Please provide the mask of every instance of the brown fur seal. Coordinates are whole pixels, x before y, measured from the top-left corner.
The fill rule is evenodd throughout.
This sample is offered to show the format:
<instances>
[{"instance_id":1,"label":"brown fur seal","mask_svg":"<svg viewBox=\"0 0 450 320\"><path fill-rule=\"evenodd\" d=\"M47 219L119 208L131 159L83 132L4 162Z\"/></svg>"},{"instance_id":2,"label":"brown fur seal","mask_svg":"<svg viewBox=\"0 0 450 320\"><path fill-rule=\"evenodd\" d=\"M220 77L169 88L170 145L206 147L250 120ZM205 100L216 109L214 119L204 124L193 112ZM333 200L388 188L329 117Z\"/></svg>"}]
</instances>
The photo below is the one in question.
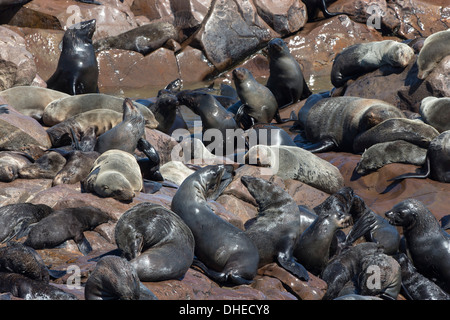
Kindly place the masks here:
<instances>
[{"instance_id":1,"label":"brown fur seal","mask_svg":"<svg viewBox=\"0 0 450 320\"><path fill-rule=\"evenodd\" d=\"M123 103L123 120L118 124L98 137L94 150L100 153L103 153L111 149L117 149L125 151L131 154L133 154L137 147L138 140L144 137L145 131L145 122L144 118L137 107L133 104L132 99L126 98Z\"/></svg>"},{"instance_id":2,"label":"brown fur seal","mask_svg":"<svg viewBox=\"0 0 450 320\"><path fill-rule=\"evenodd\" d=\"M368 73L377 69L383 65L390 65L394 67L405 68L415 56L412 48L406 44L392 40L384 40L365 43L360 43L349 46L336 55L332 66L331 75L331 82L336 88L344 86L348 80L355 79L363 74Z\"/></svg>"},{"instance_id":3,"label":"brown fur seal","mask_svg":"<svg viewBox=\"0 0 450 320\"><path fill-rule=\"evenodd\" d=\"M422 165L425 163L427 150L409 142L402 140L396 140L394 141L382 142L371 146L364 151L355 169L356 172L361 175L366 175L390 163L403 163L417 165Z\"/></svg>"},{"instance_id":4,"label":"brown fur seal","mask_svg":"<svg viewBox=\"0 0 450 320\"><path fill-rule=\"evenodd\" d=\"M306 281L310 279L306 269L294 259L293 252L295 244L305 226L302 226L302 216L297 204L288 193L281 188L270 182L263 179L249 176L242 176L241 180L258 204L258 215L245 232L251 239L258 249L259 257L259 268L274 261L300 279Z\"/></svg>"},{"instance_id":5,"label":"brown fur seal","mask_svg":"<svg viewBox=\"0 0 450 320\"><path fill-rule=\"evenodd\" d=\"M208 199L216 199L232 180L231 174L232 166L218 165L212 165L198 170L183 181L172 200L171 209L183 219L193 233L195 241L195 254L198 260L194 260L195 265L199 266L210 278L222 284L231 284L238 285L252 282L257 270L259 259L258 250L251 240L244 232L215 214L207 204Z\"/></svg>"},{"instance_id":6,"label":"brown fur seal","mask_svg":"<svg viewBox=\"0 0 450 320\"><path fill-rule=\"evenodd\" d=\"M296 242L294 250L294 255L297 259L299 263L303 264L307 270L315 275L319 275L327 264L330 258L330 248L334 237L337 230L345 228L349 226L351 222L351 218L349 211L352 204L353 192L351 188L345 187L336 193L327 198L327 199L313 210L319 215L315 220L301 235Z\"/></svg>"},{"instance_id":7,"label":"brown fur seal","mask_svg":"<svg viewBox=\"0 0 450 320\"><path fill-rule=\"evenodd\" d=\"M272 92L277 100L278 108L281 109L300 100L308 98L311 93L304 79L302 71L299 64L290 52L285 42L279 38L270 40L267 46L268 52L270 59L269 66L270 74L268 79L266 85Z\"/></svg>"},{"instance_id":8,"label":"brown fur seal","mask_svg":"<svg viewBox=\"0 0 450 320\"><path fill-rule=\"evenodd\" d=\"M90 173L82 183L83 190L87 192L92 192L102 197L112 197L117 200L122 201L131 201L137 192L141 191L143 186L142 175L139 166L135 157L124 151L112 149L104 153L96 159Z\"/></svg>"},{"instance_id":9,"label":"brown fur seal","mask_svg":"<svg viewBox=\"0 0 450 320\"><path fill-rule=\"evenodd\" d=\"M426 38L422 48L418 54L417 63L419 71L417 77L420 79L425 79L434 69L445 56L450 55L450 30L445 30L434 33Z\"/></svg>"},{"instance_id":10,"label":"brown fur seal","mask_svg":"<svg viewBox=\"0 0 450 320\"><path fill-rule=\"evenodd\" d=\"M159 281L173 279L179 279L183 277L193 262L194 254L194 237L191 231L179 216L162 206L150 203L141 203L126 211L121 217L115 226L115 241L124 256L131 264L136 271L140 280L146 282Z\"/></svg>"},{"instance_id":11,"label":"brown fur seal","mask_svg":"<svg viewBox=\"0 0 450 320\"><path fill-rule=\"evenodd\" d=\"M384 214L391 224L402 227L404 236L406 241L407 249L413 263L417 270L429 279L436 279L436 283L442 287L446 292L450 292L450 235L443 230L436 219L423 203L415 199L407 199L395 205L392 209Z\"/></svg>"},{"instance_id":12,"label":"brown fur seal","mask_svg":"<svg viewBox=\"0 0 450 320\"><path fill-rule=\"evenodd\" d=\"M357 136L353 142L353 151L356 153L362 152L373 145L378 143L399 140L403 140L414 144L423 148L427 148L432 140L439 135L439 132L431 126L426 124L419 120L413 120L402 118L392 118L384 121Z\"/></svg>"},{"instance_id":13,"label":"brown fur seal","mask_svg":"<svg viewBox=\"0 0 450 320\"><path fill-rule=\"evenodd\" d=\"M62 184L74 184L79 182L83 180L87 177L91 170L95 161L100 155L99 153L94 151L86 152L78 150L73 150L63 156L66 158L66 163L63 168L59 171L53 179L52 185L54 186Z\"/></svg>"},{"instance_id":14,"label":"brown fur seal","mask_svg":"<svg viewBox=\"0 0 450 320\"><path fill-rule=\"evenodd\" d=\"M66 159L62 155L57 152L50 151L47 152L34 162L24 167L19 170L19 177L25 179L53 179L60 170L64 167L66 163Z\"/></svg>"},{"instance_id":15,"label":"brown fur seal","mask_svg":"<svg viewBox=\"0 0 450 320\"><path fill-rule=\"evenodd\" d=\"M278 114L278 104L276 98L269 88L257 82L249 70L241 67L232 71L233 78L237 93L242 103L242 105L236 113L235 120L245 130L249 128L256 123L270 123Z\"/></svg>"},{"instance_id":16,"label":"brown fur seal","mask_svg":"<svg viewBox=\"0 0 450 320\"><path fill-rule=\"evenodd\" d=\"M358 152L354 147L354 141L358 136L372 127L387 119L396 118L404 118L403 114L399 109L392 105L380 100L346 96L347 97L339 97L325 98L312 105L303 118L299 118L305 131L305 138L315 144L304 148L312 152L323 152L337 149L341 151Z\"/></svg>"},{"instance_id":17,"label":"brown fur seal","mask_svg":"<svg viewBox=\"0 0 450 320\"><path fill-rule=\"evenodd\" d=\"M406 173L389 180L389 181L396 180L400 180L408 178L430 178L436 181L448 183L450 182L450 129L440 134L431 141L428 147L426 155L426 160L420 172L416 173Z\"/></svg>"},{"instance_id":18,"label":"brown fur seal","mask_svg":"<svg viewBox=\"0 0 450 320\"><path fill-rule=\"evenodd\" d=\"M3 226L0 230L0 242L3 243L7 242L15 238L20 238L27 234L30 227L53 212L53 209L46 205L42 204L20 203L15 204L11 204L0 207L0 224Z\"/></svg>"},{"instance_id":19,"label":"brown fur seal","mask_svg":"<svg viewBox=\"0 0 450 320\"><path fill-rule=\"evenodd\" d=\"M419 112L424 122L432 126L441 133L444 131L450 130L450 97L441 97L441 98L430 96L422 99L420 107Z\"/></svg>"},{"instance_id":20,"label":"brown fur seal","mask_svg":"<svg viewBox=\"0 0 450 320\"><path fill-rule=\"evenodd\" d=\"M101 258L97 263L94 269L86 282L84 289L85 300L157 300L156 296L140 282L136 271L126 259L120 257L109 255Z\"/></svg>"},{"instance_id":21,"label":"brown fur seal","mask_svg":"<svg viewBox=\"0 0 450 320\"><path fill-rule=\"evenodd\" d=\"M72 95L88 93L94 93L98 92L98 77L99 73L98 66L92 42L92 37L95 31L96 23L96 19L81 22L72 26L66 30L63 39L63 46L62 50L55 73L47 80L47 87L51 89L63 92Z\"/></svg>"},{"instance_id":22,"label":"brown fur seal","mask_svg":"<svg viewBox=\"0 0 450 320\"><path fill-rule=\"evenodd\" d=\"M101 224L109 221L109 215L97 208L86 206L87 207L67 208L55 211L42 219L31 228L25 241L24 244L35 249L53 248L71 239L75 241L80 251L85 255L89 253L92 249L89 243L82 232L92 230Z\"/></svg>"},{"instance_id":23,"label":"brown fur seal","mask_svg":"<svg viewBox=\"0 0 450 320\"><path fill-rule=\"evenodd\" d=\"M0 151L0 181L5 182L10 182L14 180L19 177L19 170L31 164L35 160L25 153L12 151Z\"/></svg>"}]
</instances>

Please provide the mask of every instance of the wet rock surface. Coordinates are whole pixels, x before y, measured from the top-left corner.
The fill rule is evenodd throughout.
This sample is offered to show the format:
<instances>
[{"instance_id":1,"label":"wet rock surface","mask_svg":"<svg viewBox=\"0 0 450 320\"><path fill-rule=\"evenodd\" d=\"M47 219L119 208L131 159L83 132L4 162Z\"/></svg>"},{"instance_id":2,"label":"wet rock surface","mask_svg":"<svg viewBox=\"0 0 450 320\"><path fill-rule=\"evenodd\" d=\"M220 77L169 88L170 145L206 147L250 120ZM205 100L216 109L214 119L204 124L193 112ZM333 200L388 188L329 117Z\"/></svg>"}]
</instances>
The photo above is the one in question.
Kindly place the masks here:
<instances>
[{"instance_id":1,"label":"wet rock surface","mask_svg":"<svg viewBox=\"0 0 450 320\"><path fill-rule=\"evenodd\" d=\"M97 19L97 28L92 41L98 44L110 37L116 37L142 26L158 22L171 24L175 31L148 53L110 46L98 47L96 54L99 70L99 92L153 99L158 91L177 78L183 79L185 87L194 86L203 81L231 84L231 70L237 66L248 68L256 78L264 80L269 76L269 60L264 50L268 41L275 37L282 37L301 66L307 83L314 92L332 89L329 76L335 55L352 44L390 39L399 41L423 37L448 28L450 12L446 1L393 1L339 0L328 6L330 12L346 12L352 14L323 19L320 13L317 21L307 22L306 6L299 0L268 1L262 0L198 0L182 1L106 0L100 5L88 4L70 0L32 0L27 3L0 8L0 91L19 85L45 85L45 81L55 72L61 50L60 43L66 29L74 23L82 20ZM0 206L25 202L48 205L55 210L89 205L105 211L111 220L83 234L93 248L89 254L83 256L74 240L68 240L61 247L36 250L48 268L55 271L65 271L74 266L79 270L77 286L71 286L73 279L69 273L50 281L51 285L84 300L84 286L96 265L96 259L115 250L114 227L121 215L138 203L151 202L169 209L177 186L163 184L156 192L142 190L128 203L84 192L80 183L52 186L52 179L18 179L11 182L0 182ZM182 279L143 283L159 300L321 300L328 287L323 280L311 274L308 281L300 280L274 262L259 269L251 284L231 287L218 285L196 267L191 267ZM402 199L413 198L422 201L438 220L448 214L449 185L429 179L408 179L398 182L387 181L405 172L414 172L419 166L395 163L387 165L365 176L359 175L354 171L362 155L339 152L326 152L317 155L337 168L344 179L344 185L352 188L376 214L382 216ZM425 80L417 79L417 66L415 61L404 69L384 67L360 77L335 94L381 99L410 112L417 113L422 99L427 96L450 97L449 77L450 59L448 55ZM1 99L0 116L1 150L25 151L37 160L51 145L44 127L32 118L20 114ZM260 171L252 164L236 166L233 181L216 200L208 202L214 213L241 230L245 230L245 223L257 216L258 206L239 178L245 175L258 176ZM284 179L277 174L262 177L285 189L296 203L312 209L323 202L330 194L294 179ZM145 137L158 151L162 165L171 161L171 151L179 144L174 138L156 130L145 128ZM305 101L301 101L281 111L281 118L288 118L292 112L297 115ZM277 125L294 137L298 134L289 130L294 121ZM4 292L0 299L19 299ZM381 19L379 28L373 25L379 12Z\"/></svg>"}]
</instances>

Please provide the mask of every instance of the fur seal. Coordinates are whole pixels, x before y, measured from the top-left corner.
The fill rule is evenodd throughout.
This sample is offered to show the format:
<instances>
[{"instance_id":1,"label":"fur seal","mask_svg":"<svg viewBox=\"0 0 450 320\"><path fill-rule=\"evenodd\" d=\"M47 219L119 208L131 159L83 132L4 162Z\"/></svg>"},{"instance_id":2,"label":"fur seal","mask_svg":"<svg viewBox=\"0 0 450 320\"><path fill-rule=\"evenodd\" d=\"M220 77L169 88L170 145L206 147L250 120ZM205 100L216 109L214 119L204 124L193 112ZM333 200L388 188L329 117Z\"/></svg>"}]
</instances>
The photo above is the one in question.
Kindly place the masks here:
<instances>
[{"instance_id":1,"label":"fur seal","mask_svg":"<svg viewBox=\"0 0 450 320\"><path fill-rule=\"evenodd\" d=\"M0 207L0 224L3 226L0 230L0 240L2 244L16 238L20 238L27 234L30 227L53 212L52 208L43 204L19 203L15 204L11 204Z\"/></svg>"},{"instance_id":2,"label":"fur seal","mask_svg":"<svg viewBox=\"0 0 450 320\"><path fill-rule=\"evenodd\" d=\"M108 109L123 113L123 103L125 99L106 94L94 93L89 93L57 99L48 104L45 108L42 117L42 121L46 126L51 127L68 119L69 118L78 114L96 109ZM145 119L145 126L150 129L157 128L158 124L152 112L146 106L136 102L133 104L138 108Z\"/></svg>"},{"instance_id":3,"label":"fur seal","mask_svg":"<svg viewBox=\"0 0 450 320\"><path fill-rule=\"evenodd\" d=\"M419 272L430 279L436 279L436 283L440 286L447 292L450 292L450 235L443 230L436 219L423 203L415 199L407 199L395 205L392 209L384 214L391 224L402 227L407 246L407 249L412 261Z\"/></svg>"},{"instance_id":4,"label":"fur seal","mask_svg":"<svg viewBox=\"0 0 450 320\"><path fill-rule=\"evenodd\" d=\"M440 134L430 142L427 150L425 163L421 171L423 172L415 173L406 173L389 180L389 181L396 180L400 180L408 178L430 178L436 181L448 183L450 182L450 129Z\"/></svg>"},{"instance_id":5,"label":"fur seal","mask_svg":"<svg viewBox=\"0 0 450 320\"><path fill-rule=\"evenodd\" d=\"M126 259L112 255L108 255L101 258L97 263L94 269L86 282L84 289L85 300L157 300L156 296L140 282L136 271Z\"/></svg>"},{"instance_id":6,"label":"fur seal","mask_svg":"<svg viewBox=\"0 0 450 320\"><path fill-rule=\"evenodd\" d=\"M248 146L249 147L262 144L270 146L275 145L282 145L295 147L297 146L288 133L283 129L271 124L256 123L248 130L244 132Z\"/></svg>"},{"instance_id":7,"label":"fur seal","mask_svg":"<svg viewBox=\"0 0 450 320\"><path fill-rule=\"evenodd\" d=\"M328 18L347 13L339 12L329 12L327 8L328 4L333 2L337 0L304 0L304 2L302 1L306 6L307 10L307 13L308 21L313 21L316 17L319 10L320 10L325 18Z\"/></svg>"},{"instance_id":8,"label":"fur seal","mask_svg":"<svg viewBox=\"0 0 450 320\"><path fill-rule=\"evenodd\" d=\"M23 275L16 273L10 273L0 272L0 292L11 292L12 295L26 300L78 300L75 295L71 294L52 285L41 281L31 279Z\"/></svg>"},{"instance_id":9,"label":"fur seal","mask_svg":"<svg viewBox=\"0 0 450 320\"><path fill-rule=\"evenodd\" d=\"M268 79L266 85L272 92L277 100L278 108L282 109L300 100L306 99L312 94L307 85L299 64L290 52L288 47L282 39L278 38L274 38L268 43L267 47L270 60L269 65L270 74Z\"/></svg>"},{"instance_id":10,"label":"fur seal","mask_svg":"<svg viewBox=\"0 0 450 320\"><path fill-rule=\"evenodd\" d=\"M176 94L173 93L167 90L159 90L157 97L156 102L148 107L154 115L158 125L156 129L164 133L169 134L177 116L177 112L179 103Z\"/></svg>"},{"instance_id":11,"label":"fur seal","mask_svg":"<svg viewBox=\"0 0 450 320\"><path fill-rule=\"evenodd\" d=\"M142 175L136 159L130 153L120 150L112 149L104 153L96 159L92 168L88 176L82 182L83 189L87 192L92 192L102 197L112 197L117 200L122 201L131 201L136 192L142 191L143 186Z\"/></svg>"},{"instance_id":12,"label":"fur seal","mask_svg":"<svg viewBox=\"0 0 450 320\"><path fill-rule=\"evenodd\" d=\"M328 287L326 292L322 299L323 300L332 300L339 296L341 291L348 282L352 280L353 277L359 274L361 269L360 262L364 256L372 255L378 252L382 252L381 246L372 242L367 242L344 248L342 252L331 259L327 264L319 277L326 282Z\"/></svg>"},{"instance_id":13,"label":"fur seal","mask_svg":"<svg viewBox=\"0 0 450 320\"><path fill-rule=\"evenodd\" d=\"M302 148L282 145L280 146L273 146L257 145L250 148L244 157L245 163L264 167L263 170L277 175L283 179L292 179L300 181L313 187L328 193L334 193L344 186L344 179L338 168L314 154Z\"/></svg>"},{"instance_id":14,"label":"fur seal","mask_svg":"<svg viewBox=\"0 0 450 320\"><path fill-rule=\"evenodd\" d=\"M13 151L0 151L0 181L5 182L10 182L14 180L19 177L19 170L31 164L35 160L25 153Z\"/></svg>"},{"instance_id":15,"label":"fur seal","mask_svg":"<svg viewBox=\"0 0 450 320\"><path fill-rule=\"evenodd\" d=\"M9 272L21 274L31 279L48 283L50 278L49 271L45 265L43 260L35 250L18 242L11 242L5 247L0 248L0 272Z\"/></svg>"},{"instance_id":16,"label":"fur seal","mask_svg":"<svg viewBox=\"0 0 450 320\"><path fill-rule=\"evenodd\" d=\"M191 231L188 227L178 215L160 205L149 203L140 203L125 212L120 218L115 227L115 242L125 258L127 259L136 271L140 281L149 282L183 278L192 263L194 256L194 237Z\"/></svg>"},{"instance_id":17,"label":"fur seal","mask_svg":"<svg viewBox=\"0 0 450 320\"><path fill-rule=\"evenodd\" d=\"M274 95L270 89L262 84L257 82L249 70L245 68L241 67L233 70L232 74L237 93L242 104L236 113L235 119L240 126L245 130L246 130L256 123L270 123L277 115L277 122L280 120L277 101Z\"/></svg>"},{"instance_id":18,"label":"fur seal","mask_svg":"<svg viewBox=\"0 0 450 320\"><path fill-rule=\"evenodd\" d=\"M407 255L403 253L398 254L393 257L397 260L401 267L402 287L404 296L411 300L450 300L450 295L432 281L425 277L417 271L413 264L407 256Z\"/></svg>"},{"instance_id":19,"label":"fur seal","mask_svg":"<svg viewBox=\"0 0 450 320\"><path fill-rule=\"evenodd\" d=\"M62 169L57 173L53 179L52 185L54 186L62 184L74 184L79 182L83 180L87 177L91 170L95 161L100 155L99 153L94 151L86 152L78 150L74 150L65 154L66 163Z\"/></svg>"},{"instance_id":20,"label":"fur seal","mask_svg":"<svg viewBox=\"0 0 450 320\"><path fill-rule=\"evenodd\" d=\"M131 154L133 154L137 147L139 139L143 138L145 134L145 122L144 118L137 107L133 104L132 99L126 98L123 103L123 120L118 124L98 137L94 150L100 153L103 153L112 149L117 149L125 151Z\"/></svg>"},{"instance_id":21,"label":"fur seal","mask_svg":"<svg viewBox=\"0 0 450 320\"><path fill-rule=\"evenodd\" d=\"M418 55L417 59L418 73L417 77L422 80L426 78L434 69L444 57L450 54L450 30L443 30L435 33L427 37L424 42L423 46Z\"/></svg>"},{"instance_id":22,"label":"fur seal","mask_svg":"<svg viewBox=\"0 0 450 320\"><path fill-rule=\"evenodd\" d=\"M303 124L306 139L314 143L313 145L304 148L312 152L323 152L337 149L341 151L357 152L361 149L354 150L354 141L358 136L374 126L387 119L396 118L404 118L403 114L399 109L392 105L381 100L375 99L368 99L356 97L344 96L346 97L334 97L321 99L310 108L303 119L298 118Z\"/></svg>"},{"instance_id":23,"label":"fur seal","mask_svg":"<svg viewBox=\"0 0 450 320\"><path fill-rule=\"evenodd\" d=\"M34 86L17 86L1 91L0 93L0 97L4 99L9 105L22 114L33 118L38 121L40 121L45 107L54 100L69 96L68 94L47 88L43 88Z\"/></svg>"},{"instance_id":24,"label":"fur seal","mask_svg":"<svg viewBox=\"0 0 450 320\"><path fill-rule=\"evenodd\" d=\"M32 226L24 243L26 245L38 250L38 249L53 248L71 239L75 241L81 253L85 255L89 253L92 249L88 241L83 234L84 231L92 230L102 223L107 223L110 219L108 214L97 208L86 206L87 207L67 208L54 211L49 215L41 219L39 222Z\"/></svg>"},{"instance_id":25,"label":"fur seal","mask_svg":"<svg viewBox=\"0 0 450 320\"><path fill-rule=\"evenodd\" d=\"M389 223L389 221L372 211L366 204L362 198L357 195L354 195L353 202L349 212L353 219L354 225L347 235L346 240L348 244L352 243L363 235L366 241L374 242L381 245L383 249L383 252L389 255L393 255L397 253L399 249L401 238L399 233L395 227Z\"/></svg>"},{"instance_id":26,"label":"fur seal","mask_svg":"<svg viewBox=\"0 0 450 320\"><path fill-rule=\"evenodd\" d=\"M441 133L444 131L450 130L450 97L441 97L441 98L430 96L422 99L420 107L419 112L424 122L432 126Z\"/></svg>"},{"instance_id":27,"label":"fur seal","mask_svg":"<svg viewBox=\"0 0 450 320\"><path fill-rule=\"evenodd\" d=\"M123 113L108 109L96 109L84 112L75 115L59 123L52 126L46 130L50 138L50 139L54 148L72 144L72 129L75 134L74 138L80 140L90 128L93 128L96 137L99 136L112 128L118 124L123 120Z\"/></svg>"},{"instance_id":28,"label":"fur seal","mask_svg":"<svg viewBox=\"0 0 450 320\"><path fill-rule=\"evenodd\" d=\"M115 36L111 36L100 39L93 44L95 51L99 51L113 49L120 49L138 52L144 55L147 55L163 46L169 39L178 39L177 29L172 25L174 24L163 21L156 21L135 28Z\"/></svg>"},{"instance_id":29,"label":"fur seal","mask_svg":"<svg viewBox=\"0 0 450 320\"><path fill-rule=\"evenodd\" d=\"M439 132L431 126L419 120L412 120L404 118L391 118L382 122L362 133L354 139L353 146L353 151L356 153L362 152L366 149L378 143L399 140L403 140L414 144L423 148L427 148L432 140L439 135Z\"/></svg>"},{"instance_id":30,"label":"fur seal","mask_svg":"<svg viewBox=\"0 0 450 320\"><path fill-rule=\"evenodd\" d=\"M250 176L242 176L241 181L255 199L258 205L258 215L253 223L246 229L245 233L251 239L258 249L259 257L259 263L258 268L273 262L276 262L301 280L308 281L309 277L307 270L294 259L293 252L296 242L305 226L302 226L302 216L297 204L288 193L281 188L270 182L263 179Z\"/></svg>"},{"instance_id":31,"label":"fur seal","mask_svg":"<svg viewBox=\"0 0 450 320\"><path fill-rule=\"evenodd\" d=\"M251 283L256 274L259 261L258 250L249 237L241 230L216 215L207 204L208 199L216 199L232 180L231 165L214 165L201 168L185 179L172 199L171 207L172 211L179 215L191 230L195 240L195 254L199 261L194 260L194 264L200 267L210 278L219 283L239 285Z\"/></svg>"},{"instance_id":32,"label":"fur seal","mask_svg":"<svg viewBox=\"0 0 450 320\"><path fill-rule=\"evenodd\" d=\"M331 70L331 83L337 88L342 87L351 79L355 79L362 75L375 70L384 65L391 65L392 67L405 68L412 60L415 56L414 51L411 47L406 44L392 40L384 40L365 43L360 43L349 46L336 55Z\"/></svg>"},{"instance_id":33,"label":"fur seal","mask_svg":"<svg viewBox=\"0 0 450 320\"><path fill-rule=\"evenodd\" d=\"M99 71L94 49L92 45L92 37L95 31L96 25L96 19L84 21L71 26L65 31L63 39L63 46L62 50L55 73L47 80L47 87L51 89L63 92L72 95L88 93L95 93L99 92L98 87L98 79Z\"/></svg>"},{"instance_id":34,"label":"fur seal","mask_svg":"<svg viewBox=\"0 0 450 320\"><path fill-rule=\"evenodd\" d=\"M327 199L314 209L318 216L314 221L300 236L295 244L294 251L294 255L299 263L303 264L307 270L315 275L319 275L327 264L330 258L330 248L334 237L337 230L348 227L351 223L351 218L349 211L352 203L353 191L350 187L344 187L337 192L327 198Z\"/></svg>"},{"instance_id":35,"label":"fur seal","mask_svg":"<svg viewBox=\"0 0 450 320\"><path fill-rule=\"evenodd\" d=\"M58 172L64 167L66 163L66 159L62 155L57 152L53 151L48 151L33 163L19 169L19 177L25 179L54 179Z\"/></svg>"},{"instance_id":36,"label":"fur seal","mask_svg":"<svg viewBox=\"0 0 450 320\"><path fill-rule=\"evenodd\" d=\"M409 142L402 140L397 140L393 141L383 142L370 146L363 154L355 169L356 172L361 175L366 175L390 163L404 163L416 165L422 165L425 163L427 150Z\"/></svg>"}]
</instances>

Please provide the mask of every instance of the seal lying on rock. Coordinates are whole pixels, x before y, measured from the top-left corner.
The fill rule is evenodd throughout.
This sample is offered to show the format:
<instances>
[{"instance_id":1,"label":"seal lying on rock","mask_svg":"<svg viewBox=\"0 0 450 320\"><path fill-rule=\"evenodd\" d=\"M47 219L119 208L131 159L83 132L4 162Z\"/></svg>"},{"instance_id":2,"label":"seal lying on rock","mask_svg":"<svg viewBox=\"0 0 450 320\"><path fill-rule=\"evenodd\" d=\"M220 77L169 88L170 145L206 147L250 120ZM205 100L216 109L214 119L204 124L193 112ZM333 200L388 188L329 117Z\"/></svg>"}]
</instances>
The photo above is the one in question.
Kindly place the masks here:
<instances>
[{"instance_id":1,"label":"seal lying on rock","mask_svg":"<svg viewBox=\"0 0 450 320\"><path fill-rule=\"evenodd\" d=\"M450 130L450 97L441 97L441 98L430 96L422 99L420 107L419 112L424 122L432 126L441 133L444 131Z\"/></svg>"},{"instance_id":2,"label":"seal lying on rock","mask_svg":"<svg viewBox=\"0 0 450 320\"><path fill-rule=\"evenodd\" d=\"M443 58L450 54L450 30L444 30L435 33L427 37L424 42L423 46L418 55L417 62L419 72L417 76L420 79L424 79L430 74Z\"/></svg>"},{"instance_id":3,"label":"seal lying on rock","mask_svg":"<svg viewBox=\"0 0 450 320\"><path fill-rule=\"evenodd\" d=\"M19 170L31 164L35 160L25 153L21 152L11 151L0 151L0 181L5 182L10 182L14 180L19 177Z\"/></svg>"},{"instance_id":4,"label":"seal lying on rock","mask_svg":"<svg viewBox=\"0 0 450 320\"><path fill-rule=\"evenodd\" d=\"M417 270L429 279L436 279L436 283L442 287L445 291L450 292L450 235L443 230L436 219L423 203L415 199L407 199L395 205L392 209L384 214L391 224L402 227L407 246L407 249Z\"/></svg>"},{"instance_id":5,"label":"seal lying on rock","mask_svg":"<svg viewBox=\"0 0 450 320\"><path fill-rule=\"evenodd\" d=\"M302 226L302 221L300 211L296 203L288 193L279 187L266 180L249 176L242 176L241 180L248 190L258 203L258 215L255 221L246 229L246 233L257 247L260 259L258 267L261 267L275 261L277 263L300 279L307 281L309 277L306 269L294 259L293 252L295 243L301 234Z\"/></svg>"},{"instance_id":6,"label":"seal lying on rock","mask_svg":"<svg viewBox=\"0 0 450 320\"><path fill-rule=\"evenodd\" d=\"M89 253L92 249L89 243L82 232L92 230L101 224L109 221L108 214L94 207L86 206L88 207L67 208L55 211L51 214L42 219L30 229L26 240L23 244L37 249L53 248L71 239L75 241L80 251L85 255Z\"/></svg>"},{"instance_id":7,"label":"seal lying on rock","mask_svg":"<svg viewBox=\"0 0 450 320\"><path fill-rule=\"evenodd\" d=\"M348 80L356 78L364 74L375 70L383 65L387 64L396 67L405 68L415 56L414 51L411 47L406 44L392 40L384 40L365 43L360 43L349 46L336 55L332 66L331 75L331 82L336 87L341 87L345 85Z\"/></svg>"},{"instance_id":8,"label":"seal lying on rock","mask_svg":"<svg viewBox=\"0 0 450 320\"><path fill-rule=\"evenodd\" d=\"M231 181L232 165L212 165L198 170L185 179L172 199L171 209L183 219L193 233L195 241L195 254L199 261L194 260L194 264L198 266L212 279L222 284L231 284L238 285L251 283L257 271L259 260L258 250L249 237L241 230L216 215L207 204L207 198L216 199Z\"/></svg>"},{"instance_id":9,"label":"seal lying on rock","mask_svg":"<svg viewBox=\"0 0 450 320\"><path fill-rule=\"evenodd\" d=\"M88 176L82 182L83 189L87 192L92 192L102 197L112 197L117 200L122 201L131 201L136 192L142 191L143 184L141 171L135 157L125 151L112 149L104 153L96 159L92 168Z\"/></svg>"},{"instance_id":10,"label":"seal lying on rock","mask_svg":"<svg viewBox=\"0 0 450 320\"><path fill-rule=\"evenodd\" d=\"M191 231L179 216L162 206L150 203L140 203L125 212L120 218L115 227L115 241L124 256L130 263L136 271L138 276L141 281L149 282L173 279L179 279L183 277L193 262L194 254L194 237Z\"/></svg>"}]
</instances>

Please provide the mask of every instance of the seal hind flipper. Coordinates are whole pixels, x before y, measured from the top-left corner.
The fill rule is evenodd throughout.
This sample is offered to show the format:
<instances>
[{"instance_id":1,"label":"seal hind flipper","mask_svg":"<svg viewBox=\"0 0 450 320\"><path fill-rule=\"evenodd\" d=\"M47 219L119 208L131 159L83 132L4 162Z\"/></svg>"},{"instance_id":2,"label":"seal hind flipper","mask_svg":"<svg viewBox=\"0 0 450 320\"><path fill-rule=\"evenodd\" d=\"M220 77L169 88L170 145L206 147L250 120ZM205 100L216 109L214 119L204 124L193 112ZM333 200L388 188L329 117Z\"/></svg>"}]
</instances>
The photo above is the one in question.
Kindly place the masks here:
<instances>
[{"instance_id":1,"label":"seal hind flipper","mask_svg":"<svg viewBox=\"0 0 450 320\"><path fill-rule=\"evenodd\" d=\"M321 141L308 146L303 147L303 149L307 150L313 153L324 152L330 151L336 148L337 146L336 141L332 138L328 138Z\"/></svg>"},{"instance_id":2,"label":"seal hind flipper","mask_svg":"<svg viewBox=\"0 0 450 320\"><path fill-rule=\"evenodd\" d=\"M86 238L82 232L81 231L81 235L77 237L74 238L75 243L76 243L78 248L83 255L88 255L92 250L92 248L89 242Z\"/></svg>"},{"instance_id":3,"label":"seal hind flipper","mask_svg":"<svg viewBox=\"0 0 450 320\"><path fill-rule=\"evenodd\" d=\"M431 169L430 161L428 157L427 158L424 166L422 169L426 171L422 173L406 173L393 178L386 181L394 181L401 180L409 178L413 178L424 179L428 177L430 175Z\"/></svg>"},{"instance_id":4,"label":"seal hind flipper","mask_svg":"<svg viewBox=\"0 0 450 320\"><path fill-rule=\"evenodd\" d=\"M320 9L322 12L325 18L330 18L339 15L343 14L351 16L352 15L347 13L341 12L329 12L327 8L326 0L322 0L320 4Z\"/></svg>"},{"instance_id":5,"label":"seal hind flipper","mask_svg":"<svg viewBox=\"0 0 450 320\"><path fill-rule=\"evenodd\" d=\"M52 270L47 268L49 275L52 279L58 279L66 275L68 273L64 270Z\"/></svg>"}]
</instances>

